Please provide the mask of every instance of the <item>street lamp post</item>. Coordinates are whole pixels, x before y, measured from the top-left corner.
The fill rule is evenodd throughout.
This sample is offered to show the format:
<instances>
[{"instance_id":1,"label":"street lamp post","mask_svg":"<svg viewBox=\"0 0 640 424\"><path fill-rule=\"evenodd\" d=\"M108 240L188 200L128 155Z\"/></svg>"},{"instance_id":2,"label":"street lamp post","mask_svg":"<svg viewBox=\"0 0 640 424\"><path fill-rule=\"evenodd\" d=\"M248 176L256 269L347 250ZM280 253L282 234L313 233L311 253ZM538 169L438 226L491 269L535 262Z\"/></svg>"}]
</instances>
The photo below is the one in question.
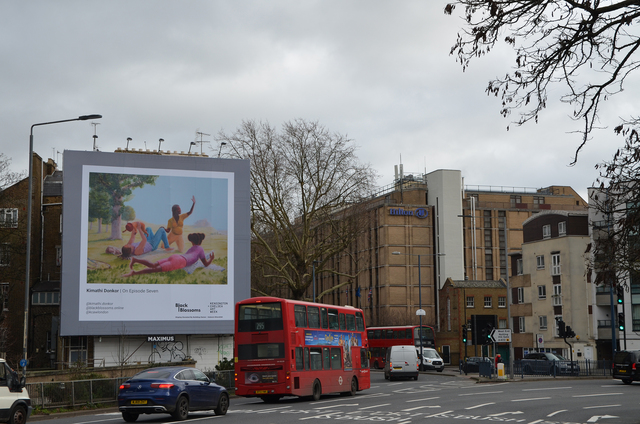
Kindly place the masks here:
<instances>
[{"instance_id":1,"label":"street lamp post","mask_svg":"<svg viewBox=\"0 0 640 424\"><path fill-rule=\"evenodd\" d=\"M27 346L28 324L29 299L30 279L30 265L31 243L32 209L33 185L33 165L32 161L33 151L33 127L75 121L82 121L102 118L102 115L94 114L92 115L84 115L77 118L55 121L33 124L30 129L29 148L29 164L28 187L27 222L26 264L25 277L25 297L23 335L23 362L23 376L26 377L27 359Z\"/></svg>"},{"instance_id":2,"label":"street lamp post","mask_svg":"<svg viewBox=\"0 0 640 424\"><path fill-rule=\"evenodd\" d=\"M415 314L419 316L419 320L420 358L420 369L424 368L423 367L423 348L422 325L422 318L426 313L422 307L421 284L421 256L433 256L437 259L438 256L444 256L444 254L429 254L425 255L415 254L408 254L404 253L404 255L413 256L418 256L418 268L419 302L419 308ZM398 251L393 251L391 255L403 255L403 253ZM436 309L436 315L438 312ZM437 290L436 293L437 296Z\"/></svg>"}]
</instances>

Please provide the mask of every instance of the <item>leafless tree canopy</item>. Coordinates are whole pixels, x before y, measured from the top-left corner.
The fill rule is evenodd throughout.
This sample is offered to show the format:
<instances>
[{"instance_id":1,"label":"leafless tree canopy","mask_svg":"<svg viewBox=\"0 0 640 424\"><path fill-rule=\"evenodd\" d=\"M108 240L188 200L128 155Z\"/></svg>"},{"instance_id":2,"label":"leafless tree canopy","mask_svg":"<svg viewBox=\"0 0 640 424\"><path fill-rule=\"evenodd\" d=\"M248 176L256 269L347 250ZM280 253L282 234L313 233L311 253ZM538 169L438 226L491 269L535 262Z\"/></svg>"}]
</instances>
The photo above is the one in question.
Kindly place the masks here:
<instances>
[{"instance_id":1,"label":"leafless tree canopy","mask_svg":"<svg viewBox=\"0 0 640 424\"><path fill-rule=\"evenodd\" d=\"M640 14L640 0L459 0L447 5L444 12L452 15L457 5L463 6L466 25L451 50L465 70L472 59L485 55L501 40L512 46L516 53L515 67L504 76L489 82L487 93L502 98L502 115L507 116L514 110L520 111L519 124L538 119L539 114L546 106L549 85L553 83L564 83L567 88L561 100L574 105L574 118L583 122L582 128L583 140L576 152L574 163L597 122L600 102L621 91L626 77L640 65L636 52L640 44L640 33L633 27ZM634 124L638 119L628 119Z\"/></svg>"},{"instance_id":2,"label":"leafless tree canopy","mask_svg":"<svg viewBox=\"0 0 640 424\"><path fill-rule=\"evenodd\" d=\"M630 278L638 283L640 274L640 139L636 130L629 130L624 133L626 139L625 146L617 151L611 160L597 166L600 176L597 181L597 191L592 196L591 202L602 219L594 223L593 233L594 242L592 247L594 260L593 268L597 271L595 283L607 285L621 285Z\"/></svg>"},{"instance_id":3,"label":"leafless tree canopy","mask_svg":"<svg viewBox=\"0 0 640 424\"><path fill-rule=\"evenodd\" d=\"M19 173L13 172L10 170L11 158L7 157L4 153L0 153L0 192L6 188L25 178L26 174L25 172Z\"/></svg>"},{"instance_id":4,"label":"leafless tree canopy","mask_svg":"<svg viewBox=\"0 0 640 424\"><path fill-rule=\"evenodd\" d=\"M369 165L359 163L355 154L356 146L346 136L329 131L318 123L299 120L285 123L279 130L265 122L246 121L232 134L218 133L218 141L227 143L230 157L251 159L251 224L253 240L252 256L254 263L253 270L261 269L263 292L267 291L269 285L287 286L293 298L301 299L312 281L311 270L316 260L316 273L338 273L347 277L351 276L325 266L330 258L341 253L359 236L363 221L354 210L366 194L370 193L376 175Z\"/></svg>"}]
</instances>

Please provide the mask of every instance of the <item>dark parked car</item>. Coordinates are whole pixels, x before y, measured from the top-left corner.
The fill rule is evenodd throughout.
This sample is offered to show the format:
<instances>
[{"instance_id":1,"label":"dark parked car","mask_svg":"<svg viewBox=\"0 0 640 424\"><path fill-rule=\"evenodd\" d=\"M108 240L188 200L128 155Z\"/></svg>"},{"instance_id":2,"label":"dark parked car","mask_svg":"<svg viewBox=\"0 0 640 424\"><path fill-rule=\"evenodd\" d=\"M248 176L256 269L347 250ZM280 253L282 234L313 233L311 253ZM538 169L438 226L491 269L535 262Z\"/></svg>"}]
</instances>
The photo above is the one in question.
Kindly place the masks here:
<instances>
[{"instance_id":1,"label":"dark parked car","mask_svg":"<svg viewBox=\"0 0 640 424\"><path fill-rule=\"evenodd\" d=\"M567 360L563 357L559 357L552 353L546 352L534 352L526 355L521 361L521 365L523 374L550 375L579 375L579 367L576 361Z\"/></svg>"},{"instance_id":2,"label":"dark parked car","mask_svg":"<svg viewBox=\"0 0 640 424\"><path fill-rule=\"evenodd\" d=\"M480 363L483 362L488 363L491 368L491 372L493 373L495 368L494 359L490 357L468 357L464 363L462 368L463 372L467 373L474 372L479 372Z\"/></svg>"},{"instance_id":3,"label":"dark parked car","mask_svg":"<svg viewBox=\"0 0 640 424\"><path fill-rule=\"evenodd\" d=\"M615 354L613 364L613 379L621 379L623 383L630 384L634 381L640 381L640 351L620 351Z\"/></svg>"},{"instance_id":4,"label":"dark parked car","mask_svg":"<svg viewBox=\"0 0 640 424\"><path fill-rule=\"evenodd\" d=\"M191 411L208 410L214 410L216 415L226 415L229 405L229 394L225 388L214 383L201 371L193 368L177 367L157 367L140 372L122 384L119 389L118 402L119 410L126 422L135 422L140 414L169 413L175 420L185 420Z\"/></svg>"}]
</instances>

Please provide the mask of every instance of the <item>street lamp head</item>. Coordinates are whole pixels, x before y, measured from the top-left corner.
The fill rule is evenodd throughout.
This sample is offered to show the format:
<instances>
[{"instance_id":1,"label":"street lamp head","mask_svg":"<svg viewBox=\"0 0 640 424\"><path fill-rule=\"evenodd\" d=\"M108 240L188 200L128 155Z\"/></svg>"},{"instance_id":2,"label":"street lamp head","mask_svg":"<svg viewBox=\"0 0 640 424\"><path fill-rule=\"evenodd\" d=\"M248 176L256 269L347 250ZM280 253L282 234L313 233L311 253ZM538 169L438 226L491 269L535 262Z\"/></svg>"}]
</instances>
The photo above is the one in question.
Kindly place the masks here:
<instances>
[{"instance_id":1,"label":"street lamp head","mask_svg":"<svg viewBox=\"0 0 640 424\"><path fill-rule=\"evenodd\" d=\"M84 121L85 120L99 119L102 118L102 115L97 114L94 114L90 115L84 115L79 117L78 120Z\"/></svg>"}]
</instances>

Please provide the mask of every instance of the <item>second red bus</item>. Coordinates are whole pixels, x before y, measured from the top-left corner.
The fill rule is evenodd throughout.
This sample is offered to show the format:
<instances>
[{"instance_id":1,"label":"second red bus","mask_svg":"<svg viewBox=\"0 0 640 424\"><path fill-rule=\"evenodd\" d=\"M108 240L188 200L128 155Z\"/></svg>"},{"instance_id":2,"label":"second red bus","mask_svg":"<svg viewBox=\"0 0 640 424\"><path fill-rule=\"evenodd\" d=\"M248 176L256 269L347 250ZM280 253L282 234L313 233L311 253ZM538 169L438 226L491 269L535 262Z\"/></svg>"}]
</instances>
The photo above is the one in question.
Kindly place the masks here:
<instances>
[{"instance_id":1,"label":"second red bus","mask_svg":"<svg viewBox=\"0 0 640 424\"><path fill-rule=\"evenodd\" d=\"M408 325L406 326L397 326L371 327L367 328L367 334L371 355L370 362L372 367L378 369L384 368L387 349L395 345L415 345L419 354L420 344L420 325ZM422 325L422 348L436 348L434 327Z\"/></svg>"}]
</instances>

